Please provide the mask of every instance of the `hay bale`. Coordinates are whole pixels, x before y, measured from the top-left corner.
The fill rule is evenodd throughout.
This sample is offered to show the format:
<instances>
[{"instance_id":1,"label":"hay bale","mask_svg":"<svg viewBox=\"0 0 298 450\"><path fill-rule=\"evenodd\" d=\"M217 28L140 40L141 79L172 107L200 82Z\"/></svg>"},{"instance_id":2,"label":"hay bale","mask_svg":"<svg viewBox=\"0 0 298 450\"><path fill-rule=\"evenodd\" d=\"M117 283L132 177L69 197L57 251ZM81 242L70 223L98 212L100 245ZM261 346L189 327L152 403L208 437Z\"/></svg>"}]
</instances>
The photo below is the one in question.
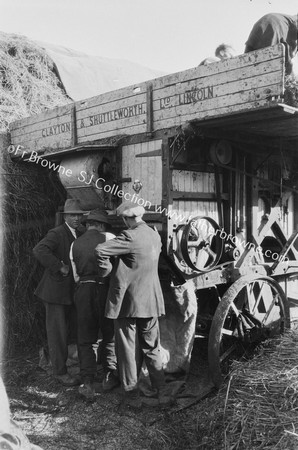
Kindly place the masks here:
<instances>
[{"instance_id":1,"label":"hay bale","mask_svg":"<svg viewBox=\"0 0 298 450\"><path fill-rule=\"evenodd\" d=\"M286 76L285 79L285 88L284 99L285 103L291 106L296 107L298 106L298 75L293 76Z\"/></svg>"},{"instance_id":2,"label":"hay bale","mask_svg":"<svg viewBox=\"0 0 298 450\"><path fill-rule=\"evenodd\" d=\"M57 75L56 69L53 62L42 48L24 36L17 35L0 32L0 80L1 84L0 95L0 133L9 130L9 125L12 121L32 115L37 114L49 109L66 104L70 101L64 92L63 87Z\"/></svg>"},{"instance_id":3,"label":"hay bale","mask_svg":"<svg viewBox=\"0 0 298 450\"><path fill-rule=\"evenodd\" d=\"M224 385L213 402L208 404L204 410L209 412L206 416L206 422L201 422L201 428L207 428L210 439L206 438L205 449L217 448L221 449L260 449L293 450L298 448L298 331L291 331L281 337L267 342L261 347L259 352L252 360L244 362L234 362L228 385Z\"/></svg>"},{"instance_id":4,"label":"hay bale","mask_svg":"<svg viewBox=\"0 0 298 450\"><path fill-rule=\"evenodd\" d=\"M6 151L1 154L2 180L2 185L5 189L5 194L2 199L3 243L4 250L3 254L5 263L2 270L2 289L4 301L2 305L4 317L3 328L5 347L6 353L10 355L29 346L40 344L45 340L44 325L44 311L40 301L34 297L34 290L42 275L43 269L37 263L32 253L32 249L37 243L55 223L55 214L59 205L63 204L65 199L65 190L58 181L57 174L50 173L39 166L37 167L22 162L16 163L11 161ZM0 140L0 145L5 149L8 140L4 141L3 136Z\"/></svg>"},{"instance_id":5,"label":"hay bale","mask_svg":"<svg viewBox=\"0 0 298 450\"><path fill-rule=\"evenodd\" d=\"M49 178L49 171L39 167L32 167L27 164L11 161L7 151L9 143L9 135L2 134L0 139L1 153L1 169L5 193L2 200L2 206L4 226L4 251L5 261L2 280L5 301L2 306L6 319L4 323L4 336L6 351L10 354L24 345L36 344L43 340L43 310L33 294L42 272L32 255L32 248L54 224L57 207L65 201L65 192L57 178ZM0 32L0 133L8 132L11 122L70 102L57 75L55 65L42 48L25 37Z\"/></svg>"}]
</instances>

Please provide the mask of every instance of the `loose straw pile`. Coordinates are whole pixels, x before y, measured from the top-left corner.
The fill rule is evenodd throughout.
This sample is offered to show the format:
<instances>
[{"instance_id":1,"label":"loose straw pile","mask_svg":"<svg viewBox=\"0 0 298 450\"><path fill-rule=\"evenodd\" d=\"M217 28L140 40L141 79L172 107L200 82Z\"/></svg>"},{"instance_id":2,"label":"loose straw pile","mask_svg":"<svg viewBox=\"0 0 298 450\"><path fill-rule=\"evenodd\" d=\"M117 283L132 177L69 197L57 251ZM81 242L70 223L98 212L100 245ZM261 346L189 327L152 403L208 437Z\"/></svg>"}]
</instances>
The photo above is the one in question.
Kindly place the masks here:
<instances>
[{"instance_id":1,"label":"loose straw pile","mask_svg":"<svg viewBox=\"0 0 298 450\"><path fill-rule=\"evenodd\" d=\"M42 269L33 258L32 249L37 243L55 223L55 213L59 205L64 204L65 192L55 175L37 166L9 160L7 149L10 140L6 136L1 149L2 211L2 226L4 241L4 258L2 282L2 289L5 299L1 306L1 314L6 317L3 322L5 347L8 353L23 349L24 346L40 344L44 336L44 312L40 301L34 297L34 291L42 274ZM8 132L11 122L70 102L65 94L53 62L42 48L25 37L0 32L0 133Z\"/></svg>"},{"instance_id":2,"label":"loose straw pile","mask_svg":"<svg viewBox=\"0 0 298 450\"><path fill-rule=\"evenodd\" d=\"M55 72L55 65L43 49L36 44L25 37L20 35L8 34L0 32L0 132L8 131L10 122L24 117L40 113L47 109L62 105L69 102L69 100L63 91L61 83Z\"/></svg>"},{"instance_id":3,"label":"loose straw pile","mask_svg":"<svg viewBox=\"0 0 298 450\"><path fill-rule=\"evenodd\" d=\"M285 77L285 88L284 99L285 103L291 106L296 107L298 106L298 81L297 77L293 77L295 78L288 76Z\"/></svg>"},{"instance_id":4,"label":"loose straw pile","mask_svg":"<svg viewBox=\"0 0 298 450\"><path fill-rule=\"evenodd\" d=\"M213 411L209 410L210 414L215 414L215 418L211 422L209 429L211 439L217 439L216 448L232 450L237 449L250 450L257 449L296 450L298 446L298 331L292 331L279 338L264 344L258 355L249 361L234 363L228 383L221 388L213 406ZM205 449L210 448L207 443ZM209 414L206 419L210 420Z\"/></svg>"}]
</instances>

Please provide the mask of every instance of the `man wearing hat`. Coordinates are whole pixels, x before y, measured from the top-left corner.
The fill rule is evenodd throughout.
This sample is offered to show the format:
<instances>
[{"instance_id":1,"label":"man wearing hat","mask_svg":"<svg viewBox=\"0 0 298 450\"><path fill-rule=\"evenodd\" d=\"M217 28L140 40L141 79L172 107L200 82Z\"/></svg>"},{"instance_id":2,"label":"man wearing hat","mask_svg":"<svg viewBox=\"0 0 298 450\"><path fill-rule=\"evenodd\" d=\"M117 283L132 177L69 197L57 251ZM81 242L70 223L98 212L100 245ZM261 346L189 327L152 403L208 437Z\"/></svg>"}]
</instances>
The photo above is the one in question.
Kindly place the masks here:
<instances>
[{"instance_id":1,"label":"man wearing hat","mask_svg":"<svg viewBox=\"0 0 298 450\"><path fill-rule=\"evenodd\" d=\"M159 326L158 317L165 314L164 301L158 275L158 263L161 250L161 240L159 234L147 225L141 218L145 211L143 207L128 201L119 206L116 211L118 216L122 217L124 222L128 229L122 232L114 239L98 245L95 250L100 275L105 276L112 270L106 308L106 317L115 319L116 350L118 365L118 370L124 395L124 404L137 408L141 406L138 390L138 378L143 358L147 366L152 386L160 398L165 385L165 381L161 358L159 343ZM116 262L113 268L110 261L110 257L117 257Z\"/></svg>"},{"instance_id":2,"label":"man wearing hat","mask_svg":"<svg viewBox=\"0 0 298 450\"><path fill-rule=\"evenodd\" d=\"M72 314L73 302L74 284L69 256L70 247L72 243L78 236L77 230L80 224L84 213L78 202L72 199L67 199L64 206L64 223L61 225L50 230L47 234L33 249L33 254L45 269L43 276L34 294L44 302L46 310L46 329L49 352L54 376L61 384L68 386L73 386L79 384L78 380L68 374L66 364L68 353L68 337L70 320Z\"/></svg>"},{"instance_id":3,"label":"man wearing hat","mask_svg":"<svg viewBox=\"0 0 298 450\"><path fill-rule=\"evenodd\" d=\"M89 401L93 401L95 394L94 381L96 373L96 355L94 351L93 345L97 342L100 330L102 335L101 356L101 360L104 372L103 390L107 391L112 389L120 384L117 372L117 367L115 351L114 330L114 321L104 317L109 280L106 278L99 277L95 254L94 251L97 245L115 237L112 233L106 233L109 222L107 212L97 209L90 212L85 220L87 231L72 244L70 251L70 258L72 265L74 278L77 284L74 299L77 312L78 332L78 352L80 364L80 373L83 384L79 387L79 393Z\"/></svg>"}]
</instances>

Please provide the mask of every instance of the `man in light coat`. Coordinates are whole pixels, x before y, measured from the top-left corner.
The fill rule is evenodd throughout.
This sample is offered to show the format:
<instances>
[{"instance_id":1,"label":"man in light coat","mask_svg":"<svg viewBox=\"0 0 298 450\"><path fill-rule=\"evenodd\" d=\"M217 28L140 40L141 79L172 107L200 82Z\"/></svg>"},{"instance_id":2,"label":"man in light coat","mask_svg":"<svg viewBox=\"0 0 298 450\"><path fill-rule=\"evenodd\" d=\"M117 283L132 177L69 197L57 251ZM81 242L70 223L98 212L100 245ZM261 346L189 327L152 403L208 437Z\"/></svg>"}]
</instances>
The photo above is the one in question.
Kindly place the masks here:
<instances>
[{"instance_id":1,"label":"man in light coat","mask_svg":"<svg viewBox=\"0 0 298 450\"><path fill-rule=\"evenodd\" d=\"M143 207L131 202L125 202L115 210L118 216L122 217L124 222L128 229L120 233L116 238L99 245L95 248L100 276L106 276L111 272L110 284L106 307L106 318L115 319L115 334L119 376L124 394L124 403L133 407L142 407L138 393L138 378L143 358L146 364L152 386L156 391L156 395L161 397L165 386L165 380L160 351L160 338L158 317L165 314L164 301L158 274L158 263L161 250L161 240L159 234L148 226L141 218L145 211ZM116 261L113 267L110 261L110 257L116 257Z\"/></svg>"}]
</instances>

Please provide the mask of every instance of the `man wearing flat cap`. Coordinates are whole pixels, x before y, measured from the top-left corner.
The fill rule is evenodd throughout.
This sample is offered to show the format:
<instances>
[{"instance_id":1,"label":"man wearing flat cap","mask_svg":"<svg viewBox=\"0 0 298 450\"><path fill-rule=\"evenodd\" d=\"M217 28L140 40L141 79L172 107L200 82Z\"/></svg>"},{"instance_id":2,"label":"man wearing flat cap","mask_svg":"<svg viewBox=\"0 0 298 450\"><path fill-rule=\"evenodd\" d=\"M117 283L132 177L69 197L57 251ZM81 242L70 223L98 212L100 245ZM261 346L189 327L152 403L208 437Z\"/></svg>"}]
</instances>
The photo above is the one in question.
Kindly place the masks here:
<instances>
[{"instance_id":1,"label":"man wearing flat cap","mask_svg":"<svg viewBox=\"0 0 298 450\"><path fill-rule=\"evenodd\" d=\"M102 335L101 356L101 360L104 372L103 390L107 391L112 389L120 384L117 372L117 367L115 351L114 328L114 321L104 316L109 283L108 278L103 278L99 276L94 250L97 245L105 242L109 239L114 239L114 235L106 232L109 224L108 214L103 210L96 209L90 212L85 220L87 230L83 235L73 242L70 251L70 258L72 265L74 278L76 282L76 287L74 299L77 312L78 332L78 351L80 366L80 373L83 384L79 387L79 393L88 401L93 401L95 397L94 381L96 374L97 363L93 345L97 342L100 329Z\"/></svg>"},{"instance_id":2,"label":"man wearing flat cap","mask_svg":"<svg viewBox=\"0 0 298 450\"><path fill-rule=\"evenodd\" d=\"M69 256L70 247L72 243L78 236L77 230L81 222L83 215L87 211L84 211L76 200L71 199L67 199L65 203L63 213L65 222L61 225L50 230L47 234L33 249L33 253L36 258L45 269L43 276L34 294L43 301L46 309L46 329L49 352L54 376L61 384L68 386L73 386L79 384L78 380L68 374L66 363L68 355L68 341L69 329L74 307L73 300L74 284Z\"/></svg>"},{"instance_id":3,"label":"man wearing flat cap","mask_svg":"<svg viewBox=\"0 0 298 450\"><path fill-rule=\"evenodd\" d=\"M161 250L161 240L159 234L147 225L142 219L145 209L134 202L125 202L116 209L117 216L121 216L128 229L123 231L114 239L98 245L95 250L100 275L105 276L111 272L111 276L106 309L106 317L115 319L116 352L118 364L118 371L124 395L124 404L137 408L141 406L138 390L138 378L143 359L147 366L152 386L159 397L165 385L165 381L161 358L158 316L165 314L164 301L158 275L158 263ZM117 257L113 268L110 261L110 257Z\"/></svg>"}]
</instances>

